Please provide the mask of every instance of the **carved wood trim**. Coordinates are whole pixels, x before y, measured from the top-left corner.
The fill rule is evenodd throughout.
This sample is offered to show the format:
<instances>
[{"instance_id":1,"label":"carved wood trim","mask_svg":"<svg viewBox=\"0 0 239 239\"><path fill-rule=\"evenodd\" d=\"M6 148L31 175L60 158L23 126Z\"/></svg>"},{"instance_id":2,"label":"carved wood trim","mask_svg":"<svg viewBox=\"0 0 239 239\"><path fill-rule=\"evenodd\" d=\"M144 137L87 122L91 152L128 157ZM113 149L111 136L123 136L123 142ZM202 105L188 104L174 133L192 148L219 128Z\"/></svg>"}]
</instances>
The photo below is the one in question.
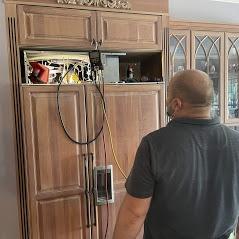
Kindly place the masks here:
<instances>
[{"instance_id":1,"label":"carved wood trim","mask_svg":"<svg viewBox=\"0 0 239 239\"><path fill-rule=\"evenodd\" d=\"M74 9L85 10L110 12L125 13L139 14L161 16L169 16L168 10L162 10L155 8L149 6L149 8L143 8L143 6L148 4L142 4L139 6L134 7L138 0L130 0L134 2L131 3L132 7L129 11L129 9L125 9L105 8L101 7L89 6L73 4L59 4L58 5L57 0L49 0L44 2L43 0L36 1L32 0L22 0L24 1L18 0L6 0L4 1L8 4L27 5L34 6L38 6L53 7L69 9Z\"/></svg>"},{"instance_id":2,"label":"carved wood trim","mask_svg":"<svg viewBox=\"0 0 239 239\"><path fill-rule=\"evenodd\" d=\"M84 6L91 6L107 8L116 9L124 9L129 10L131 9L131 5L130 5L129 1L125 0L57 0L57 3L60 4L66 4Z\"/></svg>"}]
</instances>

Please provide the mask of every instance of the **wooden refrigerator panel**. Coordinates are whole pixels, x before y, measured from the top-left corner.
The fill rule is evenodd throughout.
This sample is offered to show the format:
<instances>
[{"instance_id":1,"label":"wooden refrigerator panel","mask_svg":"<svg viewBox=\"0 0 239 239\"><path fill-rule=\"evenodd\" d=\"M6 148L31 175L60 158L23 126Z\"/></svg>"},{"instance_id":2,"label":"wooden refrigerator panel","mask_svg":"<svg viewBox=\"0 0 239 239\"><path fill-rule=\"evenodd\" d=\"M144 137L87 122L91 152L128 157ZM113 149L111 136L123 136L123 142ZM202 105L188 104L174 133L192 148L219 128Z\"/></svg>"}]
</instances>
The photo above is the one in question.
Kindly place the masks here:
<instances>
[{"instance_id":1,"label":"wooden refrigerator panel","mask_svg":"<svg viewBox=\"0 0 239 239\"><path fill-rule=\"evenodd\" d=\"M106 110L112 135L112 139L116 156L123 171L128 176L132 167L137 148L143 136L150 132L158 129L164 125L164 120L165 116L164 109L164 84L153 85L105 85L105 96ZM113 165L113 182L115 194L115 202L109 205L109 226L107 238L111 239L117 216L119 209L125 194L125 179L122 175L117 167L113 157L110 140L109 130L104 122L104 135L106 152L104 149L103 134L101 134L94 144L90 145L89 151L94 154L96 166L105 166L105 151L106 153L106 165ZM102 108L100 95L94 86L88 86L86 92L87 98L88 130L88 136L92 139L102 126ZM97 206L98 218L98 238L103 239L105 234L107 219L107 206Z\"/></svg>"},{"instance_id":2,"label":"wooden refrigerator panel","mask_svg":"<svg viewBox=\"0 0 239 239\"><path fill-rule=\"evenodd\" d=\"M86 209L85 205L88 203L85 197L85 184L83 154L86 154L86 147L81 147L71 142L66 136L61 126L58 115L56 100L57 86L23 86L22 91L23 95L22 100L24 119L25 147L26 159L27 183L29 207L30 233L30 238L37 239L81 238L83 239L90 238L88 235ZM77 86L62 87L59 98L60 108L65 126L72 137L78 140L86 141L86 127L84 97L84 88Z\"/></svg>"}]
</instances>

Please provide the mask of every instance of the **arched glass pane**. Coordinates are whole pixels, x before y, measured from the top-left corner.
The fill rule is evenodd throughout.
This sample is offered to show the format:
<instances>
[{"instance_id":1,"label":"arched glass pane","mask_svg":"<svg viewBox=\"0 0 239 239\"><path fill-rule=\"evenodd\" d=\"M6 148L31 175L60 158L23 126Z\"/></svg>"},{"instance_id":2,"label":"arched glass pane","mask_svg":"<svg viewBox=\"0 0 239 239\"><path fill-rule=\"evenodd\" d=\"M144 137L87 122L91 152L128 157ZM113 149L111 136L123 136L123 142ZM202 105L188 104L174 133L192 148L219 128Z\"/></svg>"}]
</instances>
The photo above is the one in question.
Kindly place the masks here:
<instances>
[{"instance_id":1,"label":"arched glass pane","mask_svg":"<svg viewBox=\"0 0 239 239\"><path fill-rule=\"evenodd\" d=\"M173 34L170 38L170 53L173 53L178 42L178 40Z\"/></svg>"},{"instance_id":2,"label":"arched glass pane","mask_svg":"<svg viewBox=\"0 0 239 239\"><path fill-rule=\"evenodd\" d=\"M182 36L176 35L172 35L170 38L170 46L171 64L172 66L171 71L171 75L173 75L179 71L186 69L186 57L185 53L186 43L186 38L183 34Z\"/></svg>"},{"instance_id":3,"label":"arched glass pane","mask_svg":"<svg viewBox=\"0 0 239 239\"><path fill-rule=\"evenodd\" d=\"M231 40L229 45L231 47L229 51L228 62L228 110L228 117L231 118L239 118L239 111L238 113L239 107L239 101L238 103L239 95L239 88L238 90L239 84L238 85L239 79L239 58L238 53L239 47L237 47L235 39L229 39ZM231 42L234 42L234 46Z\"/></svg>"},{"instance_id":4,"label":"arched glass pane","mask_svg":"<svg viewBox=\"0 0 239 239\"><path fill-rule=\"evenodd\" d=\"M230 39L234 44L237 49L239 49L239 38L233 37L234 38L230 38Z\"/></svg>"},{"instance_id":5,"label":"arched glass pane","mask_svg":"<svg viewBox=\"0 0 239 239\"><path fill-rule=\"evenodd\" d=\"M204 49L205 49L208 54L213 45L213 41L210 37L206 37L203 42Z\"/></svg>"},{"instance_id":6,"label":"arched glass pane","mask_svg":"<svg viewBox=\"0 0 239 239\"><path fill-rule=\"evenodd\" d=\"M196 38L196 43L197 45L197 41L201 41L198 49L196 53L196 57L195 61L196 65L196 69L206 72L209 75L213 82L214 90L214 96L212 102L212 115L215 116L219 116L220 114L220 60L220 52L219 54L220 41L217 37L201 36Z\"/></svg>"},{"instance_id":7,"label":"arched glass pane","mask_svg":"<svg viewBox=\"0 0 239 239\"><path fill-rule=\"evenodd\" d=\"M203 47L203 45L200 45L197 52L196 57L196 69L206 72L207 72L207 58L206 53Z\"/></svg>"},{"instance_id":8,"label":"arched glass pane","mask_svg":"<svg viewBox=\"0 0 239 239\"><path fill-rule=\"evenodd\" d=\"M217 37L212 37L211 39L213 40L214 44L217 48L218 49L220 49L220 39Z\"/></svg>"},{"instance_id":9,"label":"arched glass pane","mask_svg":"<svg viewBox=\"0 0 239 239\"><path fill-rule=\"evenodd\" d=\"M209 61L209 69L208 73L210 77L213 82L214 92L214 96L212 102L212 115L215 116L219 116L220 114L220 58L218 54L218 57L212 58Z\"/></svg>"},{"instance_id":10,"label":"arched glass pane","mask_svg":"<svg viewBox=\"0 0 239 239\"><path fill-rule=\"evenodd\" d=\"M195 45L196 49L197 49L201 41L200 40L198 37L195 37Z\"/></svg>"},{"instance_id":11,"label":"arched glass pane","mask_svg":"<svg viewBox=\"0 0 239 239\"><path fill-rule=\"evenodd\" d=\"M179 72L177 71L181 71L185 69L186 69L186 56L182 45L181 44L177 47L174 57L174 73Z\"/></svg>"}]
</instances>

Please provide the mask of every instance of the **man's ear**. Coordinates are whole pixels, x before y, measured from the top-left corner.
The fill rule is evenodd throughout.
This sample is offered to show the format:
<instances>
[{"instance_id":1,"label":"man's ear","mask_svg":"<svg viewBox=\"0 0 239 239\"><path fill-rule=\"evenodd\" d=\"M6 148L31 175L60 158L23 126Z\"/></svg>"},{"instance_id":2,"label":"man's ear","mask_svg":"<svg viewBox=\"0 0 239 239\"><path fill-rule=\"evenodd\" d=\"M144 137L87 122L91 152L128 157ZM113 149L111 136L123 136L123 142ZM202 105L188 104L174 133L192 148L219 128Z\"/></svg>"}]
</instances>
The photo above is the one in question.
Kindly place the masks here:
<instances>
[{"instance_id":1,"label":"man's ear","mask_svg":"<svg viewBox=\"0 0 239 239\"><path fill-rule=\"evenodd\" d=\"M175 112L176 112L182 109L182 100L179 98L174 98L172 102L172 106Z\"/></svg>"}]
</instances>

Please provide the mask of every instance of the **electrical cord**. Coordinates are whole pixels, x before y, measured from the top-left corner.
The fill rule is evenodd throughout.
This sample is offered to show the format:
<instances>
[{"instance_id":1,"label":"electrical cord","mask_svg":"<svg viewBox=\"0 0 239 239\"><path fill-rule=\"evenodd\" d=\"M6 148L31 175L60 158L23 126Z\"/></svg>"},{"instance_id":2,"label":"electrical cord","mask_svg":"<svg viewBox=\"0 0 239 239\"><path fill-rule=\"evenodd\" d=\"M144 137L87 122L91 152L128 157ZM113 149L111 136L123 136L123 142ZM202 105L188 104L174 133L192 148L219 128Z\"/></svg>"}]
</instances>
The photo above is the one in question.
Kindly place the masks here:
<instances>
[{"instance_id":1,"label":"electrical cord","mask_svg":"<svg viewBox=\"0 0 239 239\"><path fill-rule=\"evenodd\" d=\"M108 188L108 184L107 169L107 157L106 148L105 139L104 130L103 133L103 143L104 149L105 165L105 183L106 187L105 185L106 191L105 189L106 195L106 201L107 205L106 203L107 209L107 216L106 229L104 237L104 239L108 238L107 237L109 225L109 204L108 199L109 201Z\"/></svg>"},{"instance_id":2,"label":"electrical cord","mask_svg":"<svg viewBox=\"0 0 239 239\"><path fill-rule=\"evenodd\" d=\"M104 126L103 124L103 129L102 133L103 143L104 155L105 173L105 184L106 202L107 211L106 224L106 228L104 238L105 239L107 238L109 226L109 201L108 188L107 165L107 155L106 148L105 137L104 130ZM99 85L97 85L97 80L96 82L96 86L98 86L98 89L100 89L100 83L102 83L103 89L102 88L102 93L103 97L102 98L102 102L104 110L106 110L105 103L104 98L105 100L105 91L104 78L102 77L103 73L101 70L100 78L98 79ZM103 113L103 117L105 117L104 115Z\"/></svg>"},{"instance_id":3,"label":"electrical cord","mask_svg":"<svg viewBox=\"0 0 239 239\"><path fill-rule=\"evenodd\" d=\"M105 119L107 126L110 138L110 142L111 148L113 154L113 158L118 168L125 179L127 179L127 177L120 165L116 155L114 147L112 134L109 122L108 117L106 113L105 108L103 105L103 104L102 102L102 106L105 117Z\"/></svg>"},{"instance_id":4,"label":"electrical cord","mask_svg":"<svg viewBox=\"0 0 239 239\"><path fill-rule=\"evenodd\" d=\"M109 225L109 204L108 200L109 194L108 196L107 167L107 158L105 142L105 136L103 130L104 128L104 122L106 121L107 126L110 138L110 143L113 155L113 158L118 168L125 179L127 178L125 173L123 171L116 156L116 155L113 143L112 134L109 122L106 111L106 107L104 93L104 81L102 75L102 70L100 76L100 78L98 72L94 72L95 76L94 75L95 79L93 81L96 88L100 95L101 99L101 104L103 112L103 119L102 125L99 131L95 136L94 138L85 142L81 142L74 139L68 132L63 121L62 116L60 109L59 98L60 88L62 84L63 81L69 72L74 68L76 64L71 67L68 70L65 74L61 79L59 85L58 83L57 92L57 107L58 113L62 127L67 137L74 143L80 145L88 145L95 141L100 135L103 132L103 140L105 156L105 176L106 190L107 212L107 220L106 229L104 237L104 239L108 238L107 237ZM102 82L103 89L102 91L100 87L100 86ZM93 232L91 229L91 236ZM97 80L97 76L99 79ZM99 85L97 82L98 81Z\"/></svg>"},{"instance_id":5,"label":"electrical cord","mask_svg":"<svg viewBox=\"0 0 239 239\"><path fill-rule=\"evenodd\" d=\"M123 171L116 156L116 155L113 143L112 136L111 128L110 127L108 118L106 112L105 102L104 95L104 80L100 79L98 80L99 84L99 85L97 85L97 81L96 79L93 81L95 86L101 97L101 101L103 112L103 120L102 125L99 131L94 138L85 142L81 142L76 140L72 137L70 135L67 130L63 121L62 116L60 109L59 98L60 88L64 79L70 71L74 68L76 64L71 67L68 70L65 74L60 81L57 88L57 105L58 113L62 127L66 135L73 143L81 145L88 145L95 141L100 135L102 133L103 129L104 122L106 119L107 127L109 132L111 148L112 149L113 157L114 161L115 161L118 168L125 179L127 178L125 173ZM103 94L100 88L100 84L101 80L102 81L103 89ZM102 71L101 74L102 76Z\"/></svg>"},{"instance_id":6,"label":"electrical cord","mask_svg":"<svg viewBox=\"0 0 239 239\"><path fill-rule=\"evenodd\" d=\"M61 79L58 85L57 90L57 107L58 113L62 127L65 133L68 138L69 139L74 143L80 145L88 145L95 141L100 135L101 134L103 130L104 121L104 117L103 115L103 120L102 125L100 129L97 133L93 139L85 141L85 142L78 141L71 136L67 130L62 118L62 115L60 109L59 98L60 88L62 85L63 80L64 80L67 75L77 64L74 64L73 66L69 68L63 77L61 77ZM96 88L100 94L102 102L104 102L103 103L105 109L105 104L104 97L101 91L96 82L96 78L94 82Z\"/></svg>"},{"instance_id":7,"label":"electrical cord","mask_svg":"<svg viewBox=\"0 0 239 239\"><path fill-rule=\"evenodd\" d=\"M107 125L108 130L110 138L110 143L113 155L113 158L119 170L125 179L127 179L127 177L120 165L115 152L113 141L112 133L108 118L106 111L105 99L104 92L104 80L100 79L99 78L99 83L102 82L103 88L102 106L102 108L103 112L105 120L105 121Z\"/></svg>"}]
</instances>

